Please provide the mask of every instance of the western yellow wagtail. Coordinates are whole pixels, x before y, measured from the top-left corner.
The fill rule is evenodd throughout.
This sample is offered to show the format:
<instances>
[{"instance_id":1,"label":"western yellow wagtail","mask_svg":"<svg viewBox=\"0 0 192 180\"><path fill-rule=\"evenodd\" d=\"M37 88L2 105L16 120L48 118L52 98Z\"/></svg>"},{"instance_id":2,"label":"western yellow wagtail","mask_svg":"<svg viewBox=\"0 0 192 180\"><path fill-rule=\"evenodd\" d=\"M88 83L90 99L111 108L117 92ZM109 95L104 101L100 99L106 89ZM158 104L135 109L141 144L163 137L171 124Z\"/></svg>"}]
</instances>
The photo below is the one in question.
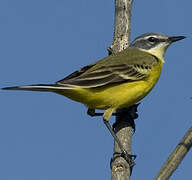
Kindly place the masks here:
<instances>
[{"instance_id":1,"label":"western yellow wagtail","mask_svg":"<svg viewBox=\"0 0 192 180\"><path fill-rule=\"evenodd\" d=\"M75 101L80 102L88 107L90 113L96 109L101 109L105 110L103 117L104 122L107 127L108 128L118 144L124 155L128 157L128 155L121 144L119 140L113 131L109 123L109 120L112 114L115 110L131 106L146 96L151 90L159 79L164 61L164 53L169 45L174 42L186 38L183 36L176 36L172 37L157 33L147 33L138 37L132 42L128 48L116 54L104 58L96 62L86 66L78 70L61 80L53 84L44 84L21 86L2 88L6 90L19 90L42 91L48 91L63 95Z\"/></svg>"}]
</instances>

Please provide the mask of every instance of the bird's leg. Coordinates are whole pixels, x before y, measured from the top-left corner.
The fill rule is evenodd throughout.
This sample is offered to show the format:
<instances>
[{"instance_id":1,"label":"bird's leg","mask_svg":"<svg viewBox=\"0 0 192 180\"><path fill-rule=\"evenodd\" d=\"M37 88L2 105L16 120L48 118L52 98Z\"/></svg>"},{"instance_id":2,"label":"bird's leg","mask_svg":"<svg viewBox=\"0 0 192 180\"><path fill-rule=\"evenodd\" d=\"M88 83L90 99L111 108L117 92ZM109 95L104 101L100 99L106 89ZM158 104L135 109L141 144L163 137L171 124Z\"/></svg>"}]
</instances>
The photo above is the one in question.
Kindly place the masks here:
<instances>
[{"instance_id":1,"label":"bird's leg","mask_svg":"<svg viewBox=\"0 0 192 180\"><path fill-rule=\"evenodd\" d=\"M92 109L88 108L87 113L88 115L93 117L96 116L102 116L105 114L103 113L99 113L95 112L95 109ZM118 115L118 113L112 113L112 116L114 116Z\"/></svg>"},{"instance_id":2,"label":"bird's leg","mask_svg":"<svg viewBox=\"0 0 192 180\"><path fill-rule=\"evenodd\" d=\"M128 153L124 148L119 139L112 128L109 122L110 116L111 118L112 112L115 110L111 109L107 109L109 110L106 110L103 116L103 121L106 126L110 132L112 136L113 136L119 147L122 153L119 155L122 157L127 161L131 168L132 167L135 165L135 164L133 160L134 159L137 157L134 155L132 155L128 154Z\"/></svg>"},{"instance_id":3,"label":"bird's leg","mask_svg":"<svg viewBox=\"0 0 192 180\"><path fill-rule=\"evenodd\" d=\"M114 130L115 128L115 126L112 128L109 122L110 117L113 115L122 115L122 112L118 113L113 113L114 109L109 109L104 112L106 113L97 113L96 114L95 109L88 108L87 114L93 117L94 116L103 116L103 121L106 126L117 143L122 153L117 154L117 152L115 158L120 157L122 157L128 162L131 167L133 167L135 163L134 163L133 159L137 158L136 157L135 155L131 155L127 153L127 152L123 147L123 146L120 141L118 137L116 135ZM112 159L111 162L112 165L112 161L115 159ZM124 111L123 114L125 113Z\"/></svg>"},{"instance_id":4,"label":"bird's leg","mask_svg":"<svg viewBox=\"0 0 192 180\"><path fill-rule=\"evenodd\" d=\"M88 115L93 117L94 116L103 116L103 113L97 113L96 114L95 109L92 109L88 108L87 113Z\"/></svg>"},{"instance_id":5,"label":"bird's leg","mask_svg":"<svg viewBox=\"0 0 192 180\"><path fill-rule=\"evenodd\" d=\"M138 116L137 112L137 108L140 103L127 108L121 109L121 111L116 110L118 111L114 113L112 113L112 116L124 116L128 117L129 121L128 119L130 125L133 129L133 132L135 132L135 125L134 118L135 120ZM92 109L88 108L87 113L88 115L92 117L97 116L102 116L105 114L103 113L99 113L95 112L95 109ZM113 125L113 130L114 130L118 122L116 121Z\"/></svg>"}]
</instances>

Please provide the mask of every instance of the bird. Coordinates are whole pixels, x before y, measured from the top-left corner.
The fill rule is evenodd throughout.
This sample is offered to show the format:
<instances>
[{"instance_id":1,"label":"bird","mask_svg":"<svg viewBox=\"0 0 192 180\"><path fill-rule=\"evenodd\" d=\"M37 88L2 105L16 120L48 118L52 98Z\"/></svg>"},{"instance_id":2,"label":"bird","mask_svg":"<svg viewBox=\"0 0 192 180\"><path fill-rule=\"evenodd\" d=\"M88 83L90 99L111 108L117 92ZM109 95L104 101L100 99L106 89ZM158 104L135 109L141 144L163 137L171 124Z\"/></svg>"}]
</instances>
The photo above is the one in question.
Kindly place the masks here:
<instances>
[{"instance_id":1,"label":"bird","mask_svg":"<svg viewBox=\"0 0 192 180\"><path fill-rule=\"evenodd\" d=\"M40 84L9 87L3 88L3 90L21 90L38 91L53 92L68 97L68 98L81 103L88 107L88 113L94 115L95 109L105 110L103 114L103 121L118 144L122 152L126 159L130 159L130 156L123 147L109 123L110 118L115 110L121 109L132 105L138 102L146 96L150 92L157 82L160 76L164 62L164 55L168 47L174 42L184 39L186 36L170 36L159 33L146 33L137 37L129 46L129 47L122 51L111 55L86 66L76 71L64 78L52 84Z\"/></svg>"}]
</instances>

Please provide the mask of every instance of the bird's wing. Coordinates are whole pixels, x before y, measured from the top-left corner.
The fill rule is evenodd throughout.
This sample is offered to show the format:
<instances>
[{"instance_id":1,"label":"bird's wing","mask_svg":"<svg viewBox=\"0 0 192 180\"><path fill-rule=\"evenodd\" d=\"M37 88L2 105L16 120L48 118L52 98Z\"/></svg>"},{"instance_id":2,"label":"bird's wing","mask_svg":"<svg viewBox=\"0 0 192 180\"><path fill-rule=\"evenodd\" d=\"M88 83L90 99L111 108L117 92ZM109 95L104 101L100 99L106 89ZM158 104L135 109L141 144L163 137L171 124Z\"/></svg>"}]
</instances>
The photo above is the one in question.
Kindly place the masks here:
<instances>
[{"instance_id":1,"label":"bird's wing","mask_svg":"<svg viewBox=\"0 0 192 180\"><path fill-rule=\"evenodd\" d=\"M88 88L99 87L106 85L108 85L114 83L120 83L134 81L142 80L148 77L150 73L152 68L158 63L158 59L154 56L148 53L135 49L128 49L119 53L107 57L90 65L84 67L77 71L76 71L65 78L55 83L58 85L62 86L62 85L71 87L76 86L84 88Z\"/></svg>"}]
</instances>

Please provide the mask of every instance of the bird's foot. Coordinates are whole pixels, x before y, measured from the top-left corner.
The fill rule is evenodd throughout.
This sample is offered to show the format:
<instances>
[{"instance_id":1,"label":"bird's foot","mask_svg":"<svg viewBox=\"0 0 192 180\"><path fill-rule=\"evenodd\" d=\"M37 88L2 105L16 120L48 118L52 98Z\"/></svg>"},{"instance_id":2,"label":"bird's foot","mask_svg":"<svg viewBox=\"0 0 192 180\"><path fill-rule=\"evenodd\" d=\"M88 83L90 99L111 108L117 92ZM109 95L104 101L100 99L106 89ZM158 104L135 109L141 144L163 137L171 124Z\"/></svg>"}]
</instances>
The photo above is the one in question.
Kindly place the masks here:
<instances>
[{"instance_id":1,"label":"bird's foot","mask_svg":"<svg viewBox=\"0 0 192 180\"><path fill-rule=\"evenodd\" d=\"M136 155L133 155L129 154L125 151L121 153L114 153L113 157L111 158L110 165L111 169L113 165L113 163L116 159L120 157L124 158L129 165L131 169L132 169L135 164L134 160L136 159Z\"/></svg>"},{"instance_id":2,"label":"bird's foot","mask_svg":"<svg viewBox=\"0 0 192 180\"><path fill-rule=\"evenodd\" d=\"M117 118L114 124L113 125L113 129L114 131L118 131L117 128L119 123L123 122L127 122L129 125L130 126L133 128L133 132L134 134L136 129L135 122L134 120L138 118L137 110L137 106L138 107L140 103L136 104L135 104L127 108L122 108L124 109L117 110L116 114L117 116ZM126 126L128 125L126 124L125 124ZM118 118L119 117L121 118Z\"/></svg>"}]
</instances>

